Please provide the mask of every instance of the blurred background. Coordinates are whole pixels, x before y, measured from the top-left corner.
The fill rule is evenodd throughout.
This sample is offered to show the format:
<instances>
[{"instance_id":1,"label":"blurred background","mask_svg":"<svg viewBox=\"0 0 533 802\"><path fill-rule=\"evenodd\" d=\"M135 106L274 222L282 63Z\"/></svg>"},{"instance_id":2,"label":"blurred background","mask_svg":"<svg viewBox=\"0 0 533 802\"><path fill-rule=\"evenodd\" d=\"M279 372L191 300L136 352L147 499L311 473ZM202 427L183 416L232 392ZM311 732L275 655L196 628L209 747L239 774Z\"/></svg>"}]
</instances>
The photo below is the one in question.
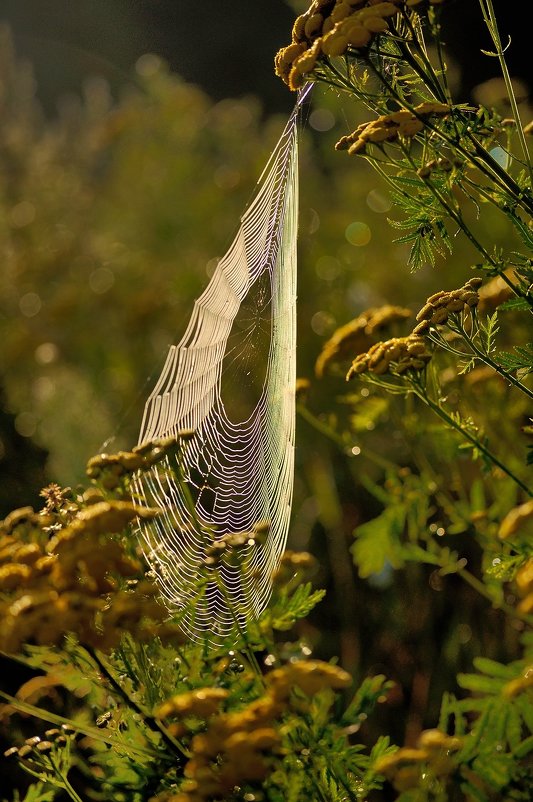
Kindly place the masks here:
<instances>
[{"instance_id":1,"label":"blurred background","mask_svg":"<svg viewBox=\"0 0 533 802\"><path fill-rule=\"evenodd\" d=\"M51 480L76 487L91 454L135 445L144 402L162 366L168 346L182 335L193 304L232 238L242 211L295 100L273 73L274 52L289 41L294 14L308 5L270 0L189 3L180 0L0 0L0 515L26 503L39 507L38 489ZM354 526L376 513L376 505L357 478L359 470L380 479L375 463L351 461L299 420L292 547L314 549L324 566L320 579L332 592L305 634L327 655L339 651L346 668L391 674L400 681L397 701L405 715L389 717L392 728L415 716L414 729L435 714L435 705L457 667L469 667L469 650L500 656L507 647L498 634L498 614L482 606L451 576L446 587L457 603L453 610L426 580L420 585L420 566L407 570L391 589L387 576L374 586L363 583L351 568L348 553ZM394 214L389 196L365 164L333 150L333 143L366 116L351 100L319 87L302 117L299 295L299 375L312 377L315 359L330 333L368 307L390 302L418 310L429 293L464 282L476 257L465 244L436 269L428 266L409 277L405 247L396 245L387 217ZM448 3L446 23L450 76L460 101L479 97L501 107L501 86L489 80L498 73L496 61L479 52L488 45L476 0ZM351 422L356 444L363 436L373 450L401 460L405 446L395 419L377 401ZM503 40L510 34L509 61L527 112L530 35L514 4L497 3ZM333 379L312 384L311 402L329 423L342 414L343 379ZM493 244L508 243L511 233L488 211L478 223ZM431 684L433 668L443 653L451 668ZM481 647L473 621L480 615L488 616Z\"/></svg>"},{"instance_id":2,"label":"blurred background","mask_svg":"<svg viewBox=\"0 0 533 802\"><path fill-rule=\"evenodd\" d=\"M1 114L0 134L2 291L0 301L0 388L2 403L0 511L32 500L46 477L71 484L82 477L85 460L111 437L112 448L134 443L141 406L167 347L182 331L192 301L232 237L239 216L294 100L272 70L273 54L289 40L294 13L308 5L298 0L256 0L252 20L247 0L224 3L206 0L199 5L176 0L46 0L1 0L2 41L0 54ZM332 143L365 116L347 100L319 87L303 122L300 299L300 361L302 373L308 372L324 336L369 305L387 299L405 304L405 251L392 245L386 218L390 204L365 166L332 153ZM469 101L475 86L498 73L497 62L479 52L488 45L476 0L449 4L445 34L458 99ZM499 1L502 36L512 36L508 55L513 75L524 81L528 73L526 27ZM413 279L429 287L435 276L429 269Z\"/></svg>"}]
</instances>

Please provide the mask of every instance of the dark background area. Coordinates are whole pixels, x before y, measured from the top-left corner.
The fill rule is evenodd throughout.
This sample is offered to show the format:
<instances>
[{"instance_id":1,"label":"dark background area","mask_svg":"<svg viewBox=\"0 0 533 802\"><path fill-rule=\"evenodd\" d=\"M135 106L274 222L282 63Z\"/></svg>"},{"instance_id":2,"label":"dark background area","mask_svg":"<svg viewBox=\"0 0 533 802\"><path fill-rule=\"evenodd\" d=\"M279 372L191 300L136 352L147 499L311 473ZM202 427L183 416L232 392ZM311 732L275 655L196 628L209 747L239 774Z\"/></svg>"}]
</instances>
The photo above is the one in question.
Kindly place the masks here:
<instances>
[{"instance_id":1,"label":"dark background area","mask_svg":"<svg viewBox=\"0 0 533 802\"><path fill-rule=\"evenodd\" d=\"M278 48L288 43L295 12L285 0L204 0L200 3L176 0L4 0L0 4L0 21L7 22L11 28L17 53L33 63L40 98L47 111L53 111L57 99L66 93L77 91L86 76L101 75L116 92L132 81L132 67L141 54L152 52L164 58L174 72L205 89L214 100L254 93L260 97L267 111L283 111L291 108L292 100L286 89L273 73L273 57ZM480 49L490 47L477 0L451 0L445 14L450 49L461 68L461 100L468 100L471 88L492 74L498 74L497 59L492 66ZM516 5L497 0L494 4L500 23L502 40L512 37L507 56L512 74L528 82L531 74L529 58L530 36L527 21Z\"/></svg>"}]
</instances>

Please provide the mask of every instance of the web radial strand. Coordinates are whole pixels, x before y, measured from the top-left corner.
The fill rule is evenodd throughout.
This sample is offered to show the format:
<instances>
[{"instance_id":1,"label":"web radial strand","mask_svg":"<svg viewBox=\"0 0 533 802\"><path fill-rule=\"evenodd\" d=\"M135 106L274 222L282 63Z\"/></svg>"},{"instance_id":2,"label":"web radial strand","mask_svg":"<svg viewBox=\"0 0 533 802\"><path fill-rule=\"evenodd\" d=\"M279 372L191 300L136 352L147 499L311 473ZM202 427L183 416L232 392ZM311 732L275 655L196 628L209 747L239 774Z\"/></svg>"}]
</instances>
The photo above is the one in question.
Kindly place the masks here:
<instances>
[{"instance_id":1,"label":"web radial strand","mask_svg":"<svg viewBox=\"0 0 533 802\"><path fill-rule=\"evenodd\" d=\"M206 637L214 644L233 636L264 609L270 597L272 576L279 564L286 542L292 501L295 418L294 404L296 323L297 148L297 105L262 175L231 246L219 263L204 293L196 300L189 324L179 344L170 348L164 368L145 406L139 443L192 430L192 438L184 442L177 458L168 458L138 480L136 490L149 505L161 508L161 516L153 522L140 524L144 550L170 610L180 613L183 628L192 638ZM251 532L257 522L269 522L266 539L240 547L238 565L226 553L215 567L206 568L205 560L213 543L229 533Z\"/></svg>"}]
</instances>

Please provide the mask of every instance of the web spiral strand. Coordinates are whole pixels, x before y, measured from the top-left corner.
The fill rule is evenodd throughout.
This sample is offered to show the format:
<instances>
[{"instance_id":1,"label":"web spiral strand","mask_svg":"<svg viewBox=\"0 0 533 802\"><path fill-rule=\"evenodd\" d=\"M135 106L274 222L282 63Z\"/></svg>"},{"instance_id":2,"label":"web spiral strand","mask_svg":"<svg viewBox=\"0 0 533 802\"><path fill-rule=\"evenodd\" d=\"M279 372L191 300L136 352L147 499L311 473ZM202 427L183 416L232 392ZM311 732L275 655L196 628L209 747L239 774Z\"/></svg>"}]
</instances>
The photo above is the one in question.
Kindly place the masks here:
<instances>
[{"instance_id":1,"label":"web spiral strand","mask_svg":"<svg viewBox=\"0 0 533 802\"><path fill-rule=\"evenodd\" d=\"M138 443L175 435L187 428L192 434L176 457L168 457L136 482L136 491L148 505L161 508L159 519L139 525L144 551L170 611L182 611L181 625L192 638L207 637L214 645L231 636L265 608L271 593L271 581L285 548L292 501L295 420L294 399L296 341L296 246L298 203L297 116L301 97L272 153L232 243L194 307L184 335L177 345L171 346L161 374L146 404ZM230 533L252 532L258 522L269 522L266 538L245 544L239 566L223 560L213 570L206 570L206 555L214 543ZM239 396L255 386L256 402L237 415ZM239 313L247 303L251 309L245 334L236 329ZM264 377L256 376L258 356L265 362Z\"/></svg>"}]
</instances>

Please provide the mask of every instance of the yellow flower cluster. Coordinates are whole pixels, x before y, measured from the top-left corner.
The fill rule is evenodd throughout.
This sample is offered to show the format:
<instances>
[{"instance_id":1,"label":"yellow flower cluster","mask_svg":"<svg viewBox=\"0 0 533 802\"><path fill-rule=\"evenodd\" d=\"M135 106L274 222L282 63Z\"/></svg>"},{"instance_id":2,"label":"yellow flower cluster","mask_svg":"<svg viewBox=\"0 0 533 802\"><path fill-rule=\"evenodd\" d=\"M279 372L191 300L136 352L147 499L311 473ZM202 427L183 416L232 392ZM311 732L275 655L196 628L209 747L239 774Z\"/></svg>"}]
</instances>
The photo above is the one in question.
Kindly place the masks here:
<instances>
[{"instance_id":1,"label":"yellow flower cluster","mask_svg":"<svg viewBox=\"0 0 533 802\"><path fill-rule=\"evenodd\" d=\"M270 525L268 521L261 521L254 524L251 531L240 532L236 533L228 533L221 537L213 541L211 545L207 548L204 563L207 567L214 568L219 566L223 561L228 564L239 565L246 554L245 549L250 547L263 544L270 529Z\"/></svg>"},{"instance_id":2,"label":"yellow flower cluster","mask_svg":"<svg viewBox=\"0 0 533 802\"><path fill-rule=\"evenodd\" d=\"M295 661L273 671L267 675L266 680L275 698L280 701L288 698L295 686L308 696L312 696L325 688L329 688L337 690L349 687L353 683L350 674L338 666L318 660L310 660L306 661Z\"/></svg>"},{"instance_id":3,"label":"yellow flower cluster","mask_svg":"<svg viewBox=\"0 0 533 802\"><path fill-rule=\"evenodd\" d=\"M380 144L384 142L391 142L399 138L411 138L423 130L426 120L432 117L443 117L450 113L450 106L436 101L426 101L415 107L413 112L406 109L401 109L379 117L373 121L361 123L352 133L342 137L335 145L336 150L348 150L349 155L353 155L364 152L368 144Z\"/></svg>"},{"instance_id":4,"label":"yellow flower cluster","mask_svg":"<svg viewBox=\"0 0 533 802\"><path fill-rule=\"evenodd\" d=\"M427 330L431 325L445 324L448 320L450 313L462 312L466 309L476 307L479 302L479 296L478 289L482 282L481 278L470 278L460 289L449 291L439 291L428 298L425 305L415 316L420 325L415 328L415 333L420 334Z\"/></svg>"},{"instance_id":5,"label":"yellow flower cluster","mask_svg":"<svg viewBox=\"0 0 533 802\"><path fill-rule=\"evenodd\" d=\"M168 718L173 716L203 718L207 718L213 715L219 711L221 704L229 695L229 691L219 688L215 688L205 687L177 695L166 701L156 709L155 714L158 718Z\"/></svg>"},{"instance_id":6,"label":"yellow flower cluster","mask_svg":"<svg viewBox=\"0 0 533 802\"><path fill-rule=\"evenodd\" d=\"M205 731L194 735L191 741L191 756L184 769L186 779L179 793L155 798L157 802L205 802L212 799L228 798L235 788L249 782L260 782L266 777L277 754L280 750L282 736L276 721L291 707L291 691L296 687L310 697L325 688L338 689L348 687L352 682L351 676L340 668L320 661L296 661L271 672L266 676L267 692L237 712L222 712L220 708L228 695L226 691L214 688L203 688L180 695L164 703L156 712L159 717L190 716L208 719ZM185 730L183 726L177 732L182 735Z\"/></svg>"},{"instance_id":7,"label":"yellow flower cluster","mask_svg":"<svg viewBox=\"0 0 533 802\"><path fill-rule=\"evenodd\" d=\"M186 780L179 793L171 796L168 802L206 802L206 800L224 798L232 792L235 787L247 782L263 780L267 774L274 751L280 744L281 736L272 725L274 721L283 711L283 707L271 694L254 701L238 712L219 712L219 707L227 695L225 691L205 688L177 697L159 708L158 714L175 715L179 709L181 716L195 716L208 718L206 730L193 736L191 743L191 756L184 769ZM185 728L178 726L178 733L182 734Z\"/></svg>"},{"instance_id":8,"label":"yellow flower cluster","mask_svg":"<svg viewBox=\"0 0 533 802\"><path fill-rule=\"evenodd\" d=\"M374 341L376 335L383 330L411 316L410 310L401 307L390 305L370 308L363 312L359 316L335 331L331 338L325 343L315 365L315 372L318 378L323 376L327 366L334 362L341 361L354 352L361 352L370 346Z\"/></svg>"},{"instance_id":9,"label":"yellow flower cluster","mask_svg":"<svg viewBox=\"0 0 533 802\"><path fill-rule=\"evenodd\" d=\"M308 10L297 18L293 27L291 44L281 49L277 54L275 60L275 72L294 91L303 86L307 75L311 73L322 56L333 57L342 55L350 48L362 48L368 46L376 35L388 31L387 18L396 15L404 0L393 0L393 2L382 2L374 0L313 0Z\"/></svg>"},{"instance_id":10,"label":"yellow flower cluster","mask_svg":"<svg viewBox=\"0 0 533 802\"><path fill-rule=\"evenodd\" d=\"M401 792L416 788L420 783L423 774L430 772L436 777L444 778L454 770L455 766L451 754L461 748L462 742L460 738L449 736L436 729L423 731L419 738L415 748L404 747L390 755L386 755L378 759L374 767L376 772L385 776L393 785L395 789Z\"/></svg>"},{"instance_id":11,"label":"yellow flower cluster","mask_svg":"<svg viewBox=\"0 0 533 802\"><path fill-rule=\"evenodd\" d=\"M418 371L422 370L431 359L431 355L423 338L411 333L408 337L395 338L374 344L367 352L357 355L346 377L347 381L359 374L369 372L379 376L388 373L399 376L409 370Z\"/></svg>"},{"instance_id":12,"label":"yellow flower cluster","mask_svg":"<svg viewBox=\"0 0 533 802\"><path fill-rule=\"evenodd\" d=\"M130 451L121 451L116 454L101 454L91 458L88 463L86 471L89 478L99 482L106 490L113 490L117 488L123 479L140 470L146 470L153 466L178 449L182 443L190 439L195 433L191 430L182 430L175 437L159 438L152 440L135 447Z\"/></svg>"},{"instance_id":13,"label":"yellow flower cluster","mask_svg":"<svg viewBox=\"0 0 533 802\"><path fill-rule=\"evenodd\" d=\"M67 631L75 632L83 643L105 649L112 648L119 641L121 628L134 628L141 620L162 621L166 616L166 610L155 600L156 590L154 584L132 580L140 571L140 565L111 534L120 532L137 517L153 519L155 511L122 501L102 501L78 512L68 525L55 532L50 539L50 516L36 514L29 508L16 511L6 518L0 528L0 649L15 653L24 643L55 644L60 642ZM145 633L146 637L154 635L151 631Z\"/></svg>"}]
</instances>

